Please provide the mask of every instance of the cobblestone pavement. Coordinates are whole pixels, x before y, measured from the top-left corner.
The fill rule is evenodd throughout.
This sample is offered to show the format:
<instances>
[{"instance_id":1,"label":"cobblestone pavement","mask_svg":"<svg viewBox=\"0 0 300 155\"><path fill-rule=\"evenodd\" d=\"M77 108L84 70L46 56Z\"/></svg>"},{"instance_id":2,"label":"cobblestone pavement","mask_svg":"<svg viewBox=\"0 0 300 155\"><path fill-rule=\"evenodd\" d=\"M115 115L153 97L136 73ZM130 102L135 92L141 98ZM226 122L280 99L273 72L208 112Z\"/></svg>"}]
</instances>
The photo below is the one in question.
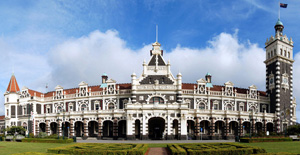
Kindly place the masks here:
<instances>
[{"instance_id":1,"label":"cobblestone pavement","mask_svg":"<svg viewBox=\"0 0 300 155\"><path fill-rule=\"evenodd\" d=\"M77 138L77 142L80 143L207 143L224 142L236 142L233 140L98 140L94 138L95 139L90 138L86 140L82 140L79 138Z\"/></svg>"}]
</instances>

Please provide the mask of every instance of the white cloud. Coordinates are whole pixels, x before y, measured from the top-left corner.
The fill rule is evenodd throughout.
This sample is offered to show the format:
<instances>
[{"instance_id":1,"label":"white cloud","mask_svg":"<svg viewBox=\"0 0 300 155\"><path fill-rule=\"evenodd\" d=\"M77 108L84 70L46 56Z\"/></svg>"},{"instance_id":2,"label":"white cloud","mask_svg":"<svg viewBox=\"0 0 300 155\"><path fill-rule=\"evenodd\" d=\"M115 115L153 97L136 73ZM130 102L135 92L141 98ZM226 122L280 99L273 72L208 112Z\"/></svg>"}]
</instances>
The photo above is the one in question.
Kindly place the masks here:
<instances>
[{"instance_id":1,"label":"white cloud","mask_svg":"<svg viewBox=\"0 0 300 155\"><path fill-rule=\"evenodd\" d=\"M56 85L61 85L65 88L77 87L81 81L85 81L92 85L96 85L101 84L101 74L105 72L119 83L130 83L130 76L134 71L140 76L142 69L142 64L143 60L149 61L149 52L152 44L146 45L142 49L134 50L126 46L126 41L120 38L117 31L113 30L109 30L105 32L95 31L86 36L70 39L58 45L50 50L47 56L38 55L16 54L15 58L19 67L20 74L17 79L20 85L25 84L31 88L43 91L44 84L49 82L49 88L53 90ZM178 46L170 51L165 51L164 56L165 60L171 59L172 71L175 77L179 70L183 75L183 82L194 82L200 78L204 78L206 72L210 72L214 76L212 80L214 84L222 84L230 80L238 87L242 87L246 88L253 84L257 85L260 90L265 90L265 65L263 62L265 58L265 53L263 49L254 44L249 41L244 43L238 41L237 30L235 34L221 33L210 40L207 47L198 49L194 49ZM296 98L299 91L297 87L300 83L299 79L300 73L297 68L300 68L300 62L296 62L300 59L300 53L295 56L296 61L294 67L294 87ZM299 108L298 110L298 119L299 117ZM20 83L18 79L22 79Z\"/></svg>"}]
</instances>

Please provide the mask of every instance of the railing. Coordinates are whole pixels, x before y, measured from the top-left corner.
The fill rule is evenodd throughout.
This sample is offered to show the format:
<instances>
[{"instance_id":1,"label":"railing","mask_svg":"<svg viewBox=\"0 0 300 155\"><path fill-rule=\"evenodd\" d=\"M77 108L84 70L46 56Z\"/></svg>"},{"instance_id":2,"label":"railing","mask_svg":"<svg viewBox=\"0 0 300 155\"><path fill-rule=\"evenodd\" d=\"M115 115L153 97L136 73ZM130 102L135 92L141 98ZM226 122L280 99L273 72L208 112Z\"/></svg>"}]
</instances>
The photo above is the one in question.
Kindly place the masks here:
<instances>
[{"instance_id":1,"label":"railing","mask_svg":"<svg viewBox=\"0 0 300 155\"><path fill-rule=\"evenodd\" d=\"M183 90L183 94L194 94L194 90L187 90L183 89L182 92Z\"/></svg>"},{"instance_id":2,"label":"railing","mask_svg":"<svg viewBox=\"0 0 300 155\"><path fill-rule=\"evenodd\" d=\"M241 98L247 98L247 94L241 94L237 93L236 96L236 97Z\"/></svg>"},{"instance_id":3,"label":"railing","mask_svg":"<svg viewBox=\"0 0 300 155\"><path fill-rule=\"evenodd\" d=\"M121 90L120 89L119 94L131 94L131 90Z\"/></svg>"},{"instance_id":4,"label":"railing","mask_svg":"<svg viewBox=\"0 0 300 155\"><path fill-rule=\"evenodd\" d=\"M99 96L103 95L103 91L98 91L94 92L91 92L91 96Z\"/></svg>"},{"instance_id":5,"label":"railing","mask_svg":"<svg viewBox=\"0 0 300 155\"><path fill-rule=\"evenodd\" d=\"M210 91L210 95L217 96L222 96L222 92L220 91Z\"/></svg>"}]
</instances>

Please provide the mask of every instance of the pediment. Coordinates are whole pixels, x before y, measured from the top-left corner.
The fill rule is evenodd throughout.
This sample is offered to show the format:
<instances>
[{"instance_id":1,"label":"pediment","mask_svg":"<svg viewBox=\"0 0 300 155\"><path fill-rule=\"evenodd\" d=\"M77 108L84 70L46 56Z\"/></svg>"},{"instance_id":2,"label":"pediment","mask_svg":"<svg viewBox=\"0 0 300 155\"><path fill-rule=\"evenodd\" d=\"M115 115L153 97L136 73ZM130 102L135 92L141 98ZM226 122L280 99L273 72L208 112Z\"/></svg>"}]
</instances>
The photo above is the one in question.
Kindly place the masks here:
<instances>
[{"instance_id":1,"label":"pediment","mask_svg":"<svg viewBox=\"0 0 300 155\"><path fill-rule=\"evenodd\" d=\"M80 86L87 86L88 84L86 82L82 81L79 85Z\"/></svg>"},{"instance_id":2,"label":"pediment","mask_svg":"<svg viewBox=\"0 0 300 155\"><path fill-rule=\"evenodd\" d=\"M208 82L204 79L202 78L198 80L197 79L197 83L204 83Z\"/></svg>"},{"instance_id":3,"label":"pediment","mask_svg":"<svg viewBox=\"0 0 300 155\"><path fill-rule=\"evenodd\" d=\"M58 84L55 88L56 90L59 89L63 89L63 87L59 85Z\"/></svg>"},{"instance_id":4,"label":"pediment","mask_svg":"<svg viewBox=\"0 0 300 155\"><path fill-rule=\"evenodd\" d=\"M116 81L112 79L109 79L105 82L108 83L116 83Z\"/></svg>"},{"instance_id":5,"label":"pediment","mask_svg":"<svg viewBox=\"0 0 300 155\"><path fill-rule=\"evenodd\" d=\"M229 81L224 84L227 86L233 86L235 84L230 81Z\"/></svg>"},{"instance_id":6,"label":"pediment","mask_svg":"<svg viewBox=\"0 0 300 155\"><path fill-rule=\"evenodd\" d=\"M252 89L256 89L258 88L254 85L252 85L248 88Z\"/></svg>"},{"instance_id":7,"label":"pediment","mask_svg":"<svg viewBox=\"0 0 300 155\"><path fill-rule=\"evenodd\" d=\"M21 90L27 90L29 89L25 86L21 88L23 89Z\"/></svg>"}]
</instances>

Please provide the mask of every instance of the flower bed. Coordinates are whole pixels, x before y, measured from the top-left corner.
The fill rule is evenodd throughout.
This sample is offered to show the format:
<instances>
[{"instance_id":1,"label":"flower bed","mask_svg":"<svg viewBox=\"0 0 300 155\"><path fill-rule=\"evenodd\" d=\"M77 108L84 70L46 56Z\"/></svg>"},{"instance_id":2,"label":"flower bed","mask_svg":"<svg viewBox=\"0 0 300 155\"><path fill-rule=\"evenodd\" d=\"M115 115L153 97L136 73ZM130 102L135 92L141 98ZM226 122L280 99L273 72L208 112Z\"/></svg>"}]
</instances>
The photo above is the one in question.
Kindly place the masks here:
<instances>
[{"instance_id":1,"label":"flower bed","mask_svg":"<svg viewBox=\"0 0 300 155\"><path fill-rule=\"evenodd\" d=\"M109 154L113 155L115 154L122 155L144 155L148 149L148 145L146 144L108 144L90 143L81 143L77 144L68 146L53 148L48 149L47 152L50 153L62 154L87 155L94 155L92 154L103 155Z\"/></svg>"},{"instance_id":2,"label":"flower bed","mask_svg":"<svg viewBox=\"0 0 300 155\"><path fill-rule=\"evenodd\" d=\"M288 141L292 141L292 139L288 137L277 138L279 137L272 138L266 137L268 138L250 138L252 139L248 138L242 138L241 137L240 142L246 143L261 142L281 142Z\"/></svg>"},{"instance_id":3,"label":"flower bed","mask_svg":"<svg viewBox=\"0 0 300 155\"><path fill-rule=\"evenodd\" d=\"M28 142L43 143L72 143L73 141L73 139L64 139L66 140L60 139L51 139L35 138L25 138L21 140L23 141L21 142Z\"/></svg>"},{"instance_id":4,"label":"flower bed","mask_svg":"<svg viewBox=\"0 0 300 155\"><path fill-rule=\"evenodd\" d=\"M169 144L168 147L170 150L172 155L187 155L185 154L194 155L220 155L224 155L243 154L254 154L263 153L267 152L264 149L256 147L252 147L239 144L229 143L201 143L199 144Z\"/></svg>"}]
</instances>

